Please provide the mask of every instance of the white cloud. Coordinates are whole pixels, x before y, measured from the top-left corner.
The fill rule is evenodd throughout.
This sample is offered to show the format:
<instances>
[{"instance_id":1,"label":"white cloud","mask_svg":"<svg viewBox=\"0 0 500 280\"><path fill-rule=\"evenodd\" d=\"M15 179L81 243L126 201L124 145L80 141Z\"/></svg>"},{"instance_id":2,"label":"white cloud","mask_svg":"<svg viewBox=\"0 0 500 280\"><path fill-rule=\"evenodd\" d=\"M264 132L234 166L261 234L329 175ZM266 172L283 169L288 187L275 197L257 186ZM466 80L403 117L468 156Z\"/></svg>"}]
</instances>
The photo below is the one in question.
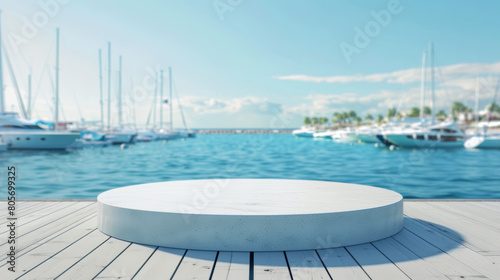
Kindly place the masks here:
<instances>
[{"instance_id":1,"label":"white cloud","mask_svg":"<svg viewBox=\"0 0 500 280\"><path fill-rule=\"evenodd\" d=\"M404 84L408 83L419 82L421 77L421 68L414 68L412 69L400 70L388 73L382 73L366 75L335 76L323 77L319 77L304 75L275 76L274 79L285 80L320 83L341 83L364 82L374 83L381 82L385 82L391 84ZM451 80L471 77L479 75L500 74L500 62L494 63L463 63L439 67L435 67L435 75L441 79L446 81ZM428 74L430 71L428 68L427 70Z\"/></svg>"}]
</instances>

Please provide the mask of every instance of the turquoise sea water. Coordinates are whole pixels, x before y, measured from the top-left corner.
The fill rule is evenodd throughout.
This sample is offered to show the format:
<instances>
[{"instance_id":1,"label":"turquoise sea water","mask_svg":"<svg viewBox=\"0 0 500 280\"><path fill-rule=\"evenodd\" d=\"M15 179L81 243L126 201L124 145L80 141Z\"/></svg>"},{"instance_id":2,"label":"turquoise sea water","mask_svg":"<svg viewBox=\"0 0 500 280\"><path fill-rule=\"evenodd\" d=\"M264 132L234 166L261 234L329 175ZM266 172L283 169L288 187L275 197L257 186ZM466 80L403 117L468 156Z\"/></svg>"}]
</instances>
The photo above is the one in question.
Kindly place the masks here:
<instances>
[{"instance_id":1,"label":"turquoise sea water","mask_svg":"<svg viewBox=\"0 0 500 280\"><path fill-rule=\"evenodd\" d=\"M421 150L405 149L391 150L369 144L348 144L294 137L290 135L204 135L184 141L142 143L136 144L127 149L115 147L58 152L50 151L12 151L0 153L1 181L7 182L6 166L14 165L18 171L17 199L34 199L95 198L99 193L113 188L136 184L174 180L217 178L276 178L322 180L363 184L395 190L407 198L500 198L500 150Z\"/></svg>"}]
</instances>

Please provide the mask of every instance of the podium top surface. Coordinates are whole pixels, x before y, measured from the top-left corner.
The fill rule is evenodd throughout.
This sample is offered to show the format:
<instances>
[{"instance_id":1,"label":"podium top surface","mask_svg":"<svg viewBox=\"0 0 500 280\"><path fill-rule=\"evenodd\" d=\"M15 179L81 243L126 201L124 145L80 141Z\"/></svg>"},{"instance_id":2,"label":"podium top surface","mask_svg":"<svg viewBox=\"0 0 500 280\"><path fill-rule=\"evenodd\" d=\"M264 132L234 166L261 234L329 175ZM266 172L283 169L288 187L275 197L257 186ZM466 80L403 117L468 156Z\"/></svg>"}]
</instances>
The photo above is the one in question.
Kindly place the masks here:
<instances>
[{"instance_id":1,"label":"podium top surface","mask_svg":"<svg viewBox=\"0 0 500 280\"><path fill-rule=\"evenodd\" d=\"M208 180L193 180L164 182L136 185L114 189L101 193L98 197L98 202L115 207L144 211L185 214L224 215L288 215L317 214L355 211L376 208L394 204L404 199L399 193L385 189L361 185L323 181L268 179L210 179Z\"/></svg>"}]
</instances>

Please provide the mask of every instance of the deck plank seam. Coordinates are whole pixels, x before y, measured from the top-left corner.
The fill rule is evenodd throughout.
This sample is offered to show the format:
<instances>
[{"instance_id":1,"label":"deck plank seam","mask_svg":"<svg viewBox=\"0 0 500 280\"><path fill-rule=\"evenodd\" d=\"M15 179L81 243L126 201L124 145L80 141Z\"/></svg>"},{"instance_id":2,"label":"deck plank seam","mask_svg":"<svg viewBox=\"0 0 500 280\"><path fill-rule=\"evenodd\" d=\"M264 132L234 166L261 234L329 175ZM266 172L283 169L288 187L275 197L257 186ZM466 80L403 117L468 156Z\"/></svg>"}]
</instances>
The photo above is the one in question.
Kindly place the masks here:
<instances>
[{"instance_id":1,"label":"deck plank seam","mask_svg":"<svg viewBox=\"0 0 500 280\"><path fill-rule=\"evenodd\" d=\"M69 213L65 215L61 216L54 220L50 220L50 221L23 234L18 236L17 238L20 238L30 233L47 226L74 213L92 205L94 204L88 204ZM75 205L78 203L74 203L62 208L55 211L49 213L48 215L55 213L70 206ZM19 227L22 227L24 225L19 225ZM31 221L38 221L38 219ZM5 243L1 244L0 245L4 245ZM31 223L30 221L28 224Z\"/></svg>"},{"instance_id":2,"label":"deck plank seam","mask_svg":"<svg viewBox=\"0 0 500 280\"><path fill-rule=\"evenodd\" d=\"M93 277L91 278L92 280L97 278L99 275L100 274L109 266L121 255L134 243L132 243L131 242L119 253L106 265Z\"/></svg>"},{"instance_id":3,"label":"deck plank seam","mask_svg":"<svg viewBox=\"0 0 500 280\"><path fill-rule=\"evenodd\" d=\"M320 255L316 249L314 250L316 254L321 262L328 275L330 278L330 280L333 280L333 278L326 266Z\"/></svg>"},{"instance_id":4,"label":"deck plank seam","mask_svg":"<svg viewBox=\"0 0 500 280\"><path fill-rule=\"evenodd\" d=\"M53 234L46 237L50 237L52 238L46 240L37 246L34 247L25 252L23 251L27 248L32 245L38 243L38 242L32 243L34 244L29 245L23 249L22 249L18 252L24 252L21 254L19 254L19 258L20 257L43 245L43 244L47 243L61 235L71 230L79 225L88 221L89 220L94 218L98 214L91 214L86 218L82 219L74 223L69 226L63 231L59 231ZM98 228L94 228L93 230L86 234L85 235L89 234L89 233L94 231ZM70 243L73 244L74 242ZM58 235L54 235L54 234L56 234ZM51 237L53 235L55 236ZM2 266L1 264L0 267Z\"/></svg>"},{"instance_id":5,"label":"deck plank seam","mask_svg":"<svg viewBox=\"0 0 500 280\"><path fill-rule=\"evenodd\" d=\"M209 280L211 280L215 270L217 263L217 262L219 255L220 251L217 251L214 261L213 265L212 266L211 272L209 278Z\"/></svg>"},{"instance_id":6,"label":"deck plank seam","mask_svg":"<svg viewBox=\"0 0 500 280\"><path fill-rule=\"evenodd\" d=\"M345 250L356 263L361 270L365 273L370 280L372 280L372 278L367 272L364 268L358 261L351 253L348 248L349 247L343 247Z\"/></svg>"},{"instance_id":7,"label":"deck plank seam","mask_svg":"<svg viewBox=\"0 0 500 280\"><path fill-rule=\"evenodd\" d=\"M98 229L96 228L82 236L76 240L72 242L67 246L60 250L54 254L36 265L31 268L27 270L17 278L15 279L18 279L22 277L26 274L35 269L44 263L48 261L71 246L96 230ZM43 243L38 246L32 249L32 250L35 249L44 244L45 243ZM27 253L31 251L31 250L27 252L25 253Z\"/></svg>"},{"instance_id":8,"label":"deck plank seam","mask_svg":"<svg viewBox=\"0 0 500 280\"><path fill-rule=\"evenodd\" d=\"M131 278L131 280L133 280L137 275L150 259L158 249L160 247L158 246L157 245L155 249L144 262L134 274Z\"/></svg>"},{"instance_id":9,"label":"deck plank seam","mask_svg":"<svg viewBox=\"0 0 500 280\"><path fill-rule=\"evenodd\" d=\"M283 251L283 252L287 266L290 277L291 280L293 280L293 276L290 266L288 259L288 258L285 251Z\"/></svg>"},{"instance_id":10,"label":"deck plank seam","mask_svg":"<svg viewBox=\"0 0 500 280\"><path fill-rule=\"evenodd\" d=\"M112 238L110 237L108 237L101 243L86 254L81 258L77 260L77 261L67 268L57 276L53 279L56 279L63 275L65 273L81 261L85 259L86 257L97 249L105 243L110 239Z\"/></svg>"},{"instance_id":11,"label":"deck plank seam","mask_svg":"<svg viewBox=\"0 0 500 280\"><path fill-rule=\"evenodd\" d=\"M27 203L21 203L23 204L18 203L16 207L17 211L16 212L20 213L20 211L26 211L38 205L40 205L43 203L41 202L37 202L39 203L35 203L27 205L27 208L21 208L18 206L25 206L23 205ZM4 214L0 215L1 220L2 219L8 216L9 216L8 212L7 214Z\"/></svg>"},{"instance_id":12,"label":"deck plank seam","mask_svg":"<svg viewBox=\"0 0 500 280\"><path fill-rule=\"evenodd\" d=\"M254 252L250 252L249 259L249 280L254 280Z\"/></svg>"},{"instance_id":13,"label":"deck plank seam","mask_svg":"<svg viewBox=\"0 0 500 280\"><path fill-rule=\"evenodd\" d=\"M49 225L76 212L80 211L89 206L85 206L85 207L80 208L70 213L68 213L68 215L63 216L57 219L43 225L24 234L19 236L18 238L20 238L39 229L40 229ZM41 241L37 241L35 242L25 246L25 248L26 248L39 242ZM53 234L50 234L48 235L41 240L51 236ZM94 215L95 217L95 214L90 214L86 216ZM76 223L74 222L69 225L74 225L72 224ZM76 222L77 224L79 221Z\"/></svg>"},{"instance_id":14,"label":"deck plank seam","mask_svg":"<svg viewBox=\"0 0 500 280\"><path fill-rule=\"evenodd\" d=\"M481 225L490 229L491 230L496 231L500 230L500 229L486 222L481 220L477 220L471 217L469 217L467 212L461 211L463 210L453 208L453 206L450 207L448 204L448 206L437 204L433 204L430 206L437 208L442 211L454 216L457 216L472 223L477 223L475 224ZM454 209L459 212L452 211L450 208Z\"/></svg>"},{"instance_id":15,"label":"deck plank seam","mask_svg":"<svg viewBox=\"0 0 500 280\"><path fill-rule=\"evenodd\" d=\"M409 275L390 258L380 250L377 246L372 243L374 242L370 242L371 245L379 252L396 267L407 277L409 278L407 279L413 279ZM391 237L389 237L389 238L395 240ZM412 253L414 253L416 255L413 251Z\"/></svg>"},{"instance_id":16,"label":"deck plank seam","mask_svg":"<svg viewBox=\"0 0 500 280\"><path fill-rule=\"evenodd\" d=\"M27 251L26 252L26 253L38 247L62 234L68 230L61 232L63 229L59 230L46 236L39 240L29 244L23 247L22 249L18 250L18 252L23 252L27 249L37 244L37 243L41 243L39 245ZM74 222L69 225L71 228L67 229L69 230L81 223L81 220ZM95 213L93 214L89 214L87 219L84 222L92 218L98 214ZM1 260L0 258L0 262L4 262L3 261L8 258L2 258ZM7 264L5 262L2 266L1 264L0 267L2 267ZM56 236L52 237L53 234L58 234ZM27 234L34 231L29 231L31 232L25 233ZM21 256L25 254L24 252L20 257ZM21 235L24 236L25 234ZM5 244L0 245L1 246ZM59 234L56 233L61 233Z\"/></svg>"},{"instance_id":17,"label":"deck plank seam","mask_svg":"<svg viewBox=\"0 0 500 280\"><path fill-rule=\"evenodd\" d=\"M34 219L30 221L25 223L24 222L19 225L18 228L20 228L23 226L25 226L34 222L39 221L39 219ZM71 206L71 205L75 205L76 203L74 204L70 204L64 207L48 213L44 215L49 215L58 212L58 211ZM52 205L51 205L46 208L57 208L55 206L59 203ZM18 220L21 221L22 216L18 216ZM1 232L0 233L1 234L8 232L8 230L5 231ZM38 229L39 228L36 228L31 231ZM29 233L28 231L26 234ZM0 244L0 245L4 245L2 244ZM50 209L52 210L54 209Z\"/></svg>"},{"instance_id":18,"label":"deck plank seam","mask_svg":"<svg viewBox=\"0 0 500 280\"><path fill-rule=\"evenodd\" d=\"M472 271L474 271L479 274L475 275L476 276L480 276L489 279L488 277L487 277L483 274L477 271L477 270L458 259L451 255L447 252L439 248L432 243L425 239L420 236L412 231L405 228L405 229L416 237L431 245L433 247L440 251L441 253L446 255L460 263L465 267L469 268ZM416 255L421 259L427 262L425 259L421 257L413 251L397 240L395 238L395 241L399 243L406 248ZM439 270L439 268L430 263L434 267ZM450 275L447 275L443 273L447 278ZM466 277L463 275L461 275L461 277Z\"/></svg>"},{"instance_id":19,"label":"deck plank seam","mask_svg":"<svg viewBox=\"0 0 500 280\"><path fill-rule=\"evenodd\" d=\"M179 262L176 267L170 278L170 280L173 280L173 278L177 272L180 266L186 255L188 250L185 250L183 255L179 261Z\"/></svg>"}]
</instances>

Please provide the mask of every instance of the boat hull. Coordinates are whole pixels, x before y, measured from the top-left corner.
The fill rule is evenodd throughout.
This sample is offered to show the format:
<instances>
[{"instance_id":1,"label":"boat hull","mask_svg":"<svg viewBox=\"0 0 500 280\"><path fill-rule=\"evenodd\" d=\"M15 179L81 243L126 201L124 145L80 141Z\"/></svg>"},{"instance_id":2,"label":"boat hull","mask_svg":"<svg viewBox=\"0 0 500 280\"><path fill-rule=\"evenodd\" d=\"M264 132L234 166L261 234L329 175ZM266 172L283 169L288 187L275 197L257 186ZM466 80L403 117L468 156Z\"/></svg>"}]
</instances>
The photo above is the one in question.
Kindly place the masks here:
<instances>
[{"instance_id":1,"label":"boat hull","mask_svg":"<svg viewBox=\"0 0 500 280\"><path fill-rule=\"evenodd\" d=\"M376 136L376 135L369 134L365 134L359 133L358 135L357 133L357 138L361 141L365 143L378 143L379 141Z\"/></svg>"},{"instance_id":2,"label":"boat hull","mask_svg":"<svg viewBox=\"0 0 500 280\"><path fill-rule=\"evenodd\" d=\"M109 141L114 145L129 144L134 142L135 138L138 135L135 133L124 133L116 132L112 132L110 133L106 133L105 139Z\"/></svg>"},{"instance_id":3,"label":"boat hull","mask_svg":"<svg viewBox=\"0 0 500 280\"><path fill-rule=\"evenodd\" d=\"M54 132L48 132L45 131L41 132L32 132L28 133L24 132L4 132L0 133L4 140L7 145L7 150L62 150L67 148L73 144L80 134L78 133Z\"/></svg>"},{"instance_id":4,"label":"boat hull","mask_svg":"<svg viewBox=\"0 0 500 280\"><path fill-rule=\"evenodd\" d=\"M406 135L407 134L396 135L386 135L387 140L397 146L405 148L462 148L464 144L464 139L458 139L455 141L441 141L437 140L415 139Z\"/></svg>"}]
</instances>

